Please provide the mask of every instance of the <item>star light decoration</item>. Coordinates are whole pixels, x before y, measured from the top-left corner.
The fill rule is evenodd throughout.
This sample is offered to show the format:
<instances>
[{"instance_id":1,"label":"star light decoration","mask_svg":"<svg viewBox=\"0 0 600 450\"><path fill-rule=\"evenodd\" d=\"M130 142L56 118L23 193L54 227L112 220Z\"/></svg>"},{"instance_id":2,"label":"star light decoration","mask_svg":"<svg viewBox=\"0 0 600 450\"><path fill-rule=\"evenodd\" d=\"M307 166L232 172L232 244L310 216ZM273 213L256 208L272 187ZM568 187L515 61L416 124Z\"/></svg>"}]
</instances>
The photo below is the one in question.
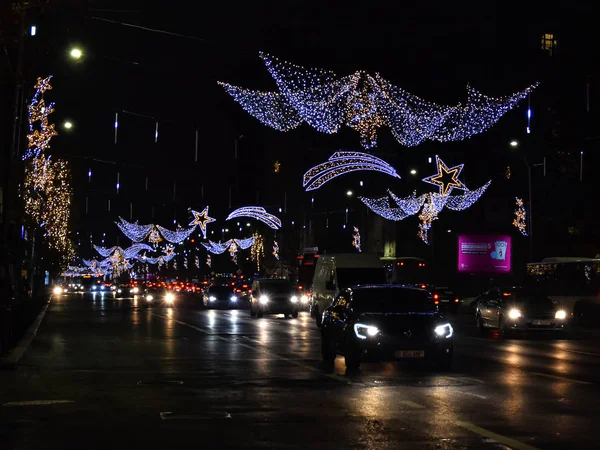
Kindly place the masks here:
<instances>
[{"instance_id":1,"label":"star light decoration","mask_svg":"<svg viewBox=\"0 0 600 450\"><path fill-rule=\"evenodd\" d=\"M515 217L513 221L513 224L519 231L524 237L528 235L526 227L526 212L522 198L516 197L516 208L514 212Z\"/></svg>"},{"instance_id":2,"label":"star light decoration","mask_svg":"<svg viewBox=\"0 0 600 450\"><path fill-rule=\"evenodd\" d=\"M341 175L355 171L367 170L370 171L378 171L397 178L401 178L397 173L393 167L383 160L367 153L351 151L337 151L325 162L313 167L304 174L303 179L303 187L308 191L315 190L319 188L329 181Z\"/></svg>"},{"instance_id":3,"label":"star light decoration","mask_svg":"<svg viewBox=\"0 0 600 450\"><path fill-rule=\"evenodd\" d=\"M358 252L362 252L361 239L360 233L358 227L354 226L353 229L353 238L352 243L353 247L357 249Z\"/></svg>"},{"instance_id":4,"label":"star light decoration","mask_svg":"<svg viewBox=\"0 0 600 450\"><path fill-rule=\"evenodd\" d=\"M272 255L276 258L274 259L278 260L280 259L279 250L279 245L277 241L274 241L273 244L273 250Z\"/></svg>"},{"instance_id":5,"label":"star light decoration","mask_svg":"<svg viewBox=\"0 0 600 450\"><path fill-rule=\"evenodd\" d=\"M370 198L360 197L361 201L370 209L377 214L389 220L398 221L417 214L420 221L418 236L428 245L428 233L433 221L438 219L439 213L446 207L451 210L460 211L467 209L479 199L491 184L491 180L476 190L471 191L457 178L464 165L448 168L440 158L436 156L438 174L423 179L423 181L438 186L439 192L428 192L417 197L416 192L407 197L400 198L388 190L387 195L377 198ZM450 195L454 188L465 191L463 195ZM445 175L451 175L450 180L444 180Z\"/></svg>"},{"instance_id":6,"label":"star light decoration","mask_svg":"<svg viewBox=\"0 0 600 450\"><path fill-rule=\"evenodd\" d=\"M263 207L253 206L249 206L236 209L226 218L226 221L241 217L248 217L253 218L262 222L266 224L271 228L276 230L281 228L282 224L281 220L277 217L267 212Z\"/></svg>"},{"instance_id":7,"label":"star light decoration","mask_svg":"<svg viewBox=\"0 0 600 450\"><path fill-rule=\"evenodd\" d=\"M426 101L392 84L377 74L371 75L363 71L340 77L333 71L321 69L310 69L280 60L261 51L260 55L280 92L264 92L246 89L222 82L218 82L244 110L267 126L283 132L294 129L304 122L320 132L334 134L343 126L347 126L359 132L362 146L368 149L377 145L377 129L388 126L396 140L404 146L415 146L427 140L443 142L462 140L485 131L532 92L537 83L517 93L499 98L489 97L467 85L467 102L453 106L442 105Z\"/></svg>"},{"instance_id":8,"label":"star light decoration","mask_svg":"<svg viewBox=\"0 0 600 450\"><path fill-rule=\"evenodd\" d=\"M198 212L194 210L191 210L192 215L193 213L194 219L190 222L189 226L198 226L202 232L203 238L206 238L206 227L208 223L215 222L215 218L209 217L208 213L209 207L207 206L201 211L203 212Z\"/></svg>"}]
</instances>

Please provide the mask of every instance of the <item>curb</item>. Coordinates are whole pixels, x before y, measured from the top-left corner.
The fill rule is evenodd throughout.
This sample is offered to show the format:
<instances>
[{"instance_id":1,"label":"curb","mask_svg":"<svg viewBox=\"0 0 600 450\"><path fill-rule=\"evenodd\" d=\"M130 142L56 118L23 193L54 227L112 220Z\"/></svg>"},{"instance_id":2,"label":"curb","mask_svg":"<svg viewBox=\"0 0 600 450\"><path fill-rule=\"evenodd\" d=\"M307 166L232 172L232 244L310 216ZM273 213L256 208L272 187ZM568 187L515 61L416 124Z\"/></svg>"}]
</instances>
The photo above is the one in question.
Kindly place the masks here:
<instances>
[{"instance_id":1,"label":"curb","mask_svg":"<svg viewBox=\"0 0 600 450\"><path fill-rule=\"evenodd\" d=\"M34 321L26 331L23 337L10 352L4 357L0 359L0 369L15 369L36 336L38 330L51 302L51 297L50 297Z\"/></svg>"}]
</instances>

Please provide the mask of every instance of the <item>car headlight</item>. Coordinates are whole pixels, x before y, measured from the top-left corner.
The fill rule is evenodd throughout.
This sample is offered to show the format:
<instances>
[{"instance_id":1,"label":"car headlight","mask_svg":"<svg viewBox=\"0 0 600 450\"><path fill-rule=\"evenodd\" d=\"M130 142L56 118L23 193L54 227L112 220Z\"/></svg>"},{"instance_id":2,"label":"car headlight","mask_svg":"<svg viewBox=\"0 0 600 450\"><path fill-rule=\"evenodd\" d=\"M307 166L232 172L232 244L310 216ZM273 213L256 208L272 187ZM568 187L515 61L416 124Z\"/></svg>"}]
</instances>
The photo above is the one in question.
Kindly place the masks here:
<instances>
[{"instance_id":1,"label":"car headlight","mask_svg":"<svg viewBox=\"0 0 600 450\"><path fill-rule=\"evenodd\" d=\"M61 287L55 287L53 290L53 294L58 295L62 294L63 290Z\"/></svg>"},{"instance_id":2,"label":"car headlight","mask_svg":"<svg viewBox=\"0 0 600 450\"><path fill-rule=\"evenodd\" d=\"M509 311L508 315L510 319L517 319L521 317L522 315L521 311L517 309L514 308Z\"/></svg>"},{"instance_id":3,"label":"car headlight","mask_svg":"<svg viewBox=\"0 0 600 450\"><path fill-rule=\"evenodd\" d=\"M307 295L302 295L300 299L301 303L306 304L304 303L308 303L309 299Z\"/></svg>"},{"instance_id":4,"label":"car headlight","mask_svg":"<svg viewBox=\"0 0 600 450\"><path fill-rule=\"evenodd\" d=\"M264 304L268 303L269 300L267 296L265 295L264 295L259 298L259 302L262 304Z\"/></svg>"},{"instance_id":5,"label":"car headlight","mask_svg":"<svg viewBox=\"0 0 600 450\"><path fill-rule=\"evenodd\" d=\"M367 337L371 337L375 336L379 333L379 329L375 326L368 325L360 323L356 323L354 326L354 331L356 336L360 339L367 339Z\"/></svg>"},{"instance_id":6,"label":"car headlight","mask_svg":"<svg viewBox=\"0 0 600 450\"><path fill-rule=\"evenodd\" d=\"M146 297L146 301L151 302L153 300L153 296L151 295L147 295Z\"/></svg>"},{"instance_id":7,"label":"car headlight","mask_svg":"<svg viewBox=\"0 0 600 450\"><path fill-rule=\"evenodd\" d=\"M555 318L558 319L566 319L567 315L566 311L562 310L558 310L555 314Z\"/></svg>"},{"instance_id":8,"label":"car headlight","mask_svg":"<svg viewBox=\"0 0 600 450\"><path fill-rule=\"evenodd\" d=\"M91 290L92 288L92 290L96 290L96 286L92 286Z\"/></svg>"},{"instance_id":9,"label":"car headlight","mask_svg":"<svg viewBox=\"0 0 600 450\"><path fill-rule=\"evenodd\" d=\"M111 286L111 290L116 290L116 287L115 286Z\"/></svg>"},{"instance_id":10,"label":"car headlight","mask_svg":"<svg viewBox=\"0 0 600 450\"><path fill-rule=\"evenodd\" d=\"M137 287L133 287L131 290L132 293L134 294L138 294L139 292L139 288Z\"/></svg>"},{"instance_id":11,"label":"car headlight","mask_svg":"<svg viewBox=\"0 0 600 450\"><path fill-rule=\"evenodd\" d=\"M235 302L237 301L237 297L235 296L231 296L230 299L231 302Z\"/></svg>"},{"instance_id":12,"label":"car headlight","mask_svg":"<svg viewBox=\"0 0 600 450\"><path fill-rule=\"evenodd\" d=\"M210 296L209 299L209 301L216 301L216 297L214 296Z\"/></svg>"},{"instance_id":13,"label":"car headlight","mask_svg":"<svg viewBox=\"0 0 600 450\"><path fill-rule=\"evenodd\" d=\"M291 300L292 303L297 303L298 301L298 300L297 296L292 296L290 300Z\"/></svg>"},{"instance_id":14,"label":"car headlight","mask_svg":"<svg viewBox=\"0 0 600 450\"><path fill-rule=\"evenodd\" d=\"M117 293L122 293L122 291L123 290L119 289L118 288Z\"/></svg>"},{"instance_id":15,"label":"car headlight","mask_svg":"<svg viewBox=\"0 0 600 450\"><path fill-rule=\"evenodd\" d=\"M165 296L165 301L168 303L173 303L175 300L175 295L171 293L167 293Z\"/></svg>"},{"instance_id":16,"label":"car headlight","mask_svg":"<svg viewBox=\"0 0 600 450\"><path fill-rule=\"evenodd\" d=\"M105 286L103 285L99 287L101 288L99 289L104 290L105 288Z\"/></svg>"},{"instance_id":17,"label":"car headlight","mask_svg":"<svg viewBox=\"0 0 600 450\"><path fill-rule=\"evenodd\" d=\"M452 326L448 323L447 324L443 324L438 326L434 329L436 335L440 337L450 338L453 334L453 330Z\"/></svg>"}]
</instances>

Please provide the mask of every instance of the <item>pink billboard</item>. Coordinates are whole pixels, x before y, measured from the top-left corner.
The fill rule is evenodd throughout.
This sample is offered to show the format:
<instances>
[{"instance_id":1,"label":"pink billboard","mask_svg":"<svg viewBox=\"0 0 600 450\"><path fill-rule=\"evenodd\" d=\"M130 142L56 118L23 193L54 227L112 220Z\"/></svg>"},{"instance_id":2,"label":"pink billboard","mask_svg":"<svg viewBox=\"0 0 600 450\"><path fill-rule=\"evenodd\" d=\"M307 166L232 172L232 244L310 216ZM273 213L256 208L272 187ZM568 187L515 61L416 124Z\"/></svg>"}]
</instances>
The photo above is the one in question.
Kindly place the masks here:
<instances>
[{"instance_id":1,"label":"pink billboard","mask_svg":"<svg viewBox=\"0 0 600 450\"><path fill-rule=\"evenodd\" d=\"M511 237L507 235L458 235L458 272L483 273L510 273L511 269Z\"/></svg>"}]
</instances>

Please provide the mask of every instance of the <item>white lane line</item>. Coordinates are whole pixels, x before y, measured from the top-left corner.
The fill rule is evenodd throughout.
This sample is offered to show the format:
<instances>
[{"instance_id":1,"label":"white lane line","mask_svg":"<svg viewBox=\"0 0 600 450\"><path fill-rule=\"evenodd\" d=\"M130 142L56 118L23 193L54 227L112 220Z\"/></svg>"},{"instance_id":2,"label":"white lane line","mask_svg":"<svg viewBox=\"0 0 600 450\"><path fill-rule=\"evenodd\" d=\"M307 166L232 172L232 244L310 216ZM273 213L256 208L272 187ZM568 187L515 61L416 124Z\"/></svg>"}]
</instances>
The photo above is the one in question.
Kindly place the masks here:
<instances>
[{"instance_id":1,"label":"white lane line","mask_svg":"<svg viewBox=\"0 0 600 450\"><path fill-rule=\"evenodd\" d=\"M544 377L552 379L558 380L575 383L579 384L590 385L594 384L594 383L586 381L573 379L570 378L553 375L543 373L533 372L529 372L533 375Z\"/></svg>"},{"instance_id":2,"label":"white lane line","mask_svg":"<svg viewBox=\"0 0 600 450\"><path fill-rule=\"evenodd\" d=\"M400 400L399 403L405 406L406 406L417 409L424 409L425 407L425 406L410 400Z\"/></svg>"},{"instance_id":3,"label":"white lane line","mask_svg":"<svg viewBox=\"0 0 600 450\"><path fill-rule=\"evenodd\" d=\"M566 352L579 354L583 355L600 357L600 354L598 353L587 352L583 351L573 350L565 350Z\"/></svg>"},{"instance_id":4,"label":"white lane line","mask_svg":"<svg viewBox=\"0 0 600 450\"><path fill-rule=\"evenodd\" d=\"M34 400L32 401L22 401L8 402L3 404L2 406L39 406L46 405L63 404L74 403L74 401L68 400Z\"/></svg>"},{"instance_id":5,"label":"white lane line","mask_svg":"<svg viewBox=\"0 0 600 450\"><path fill-rule=\"evenodd\" d=\"M539 450L537 448L516 440L493 432L489 430L479 427L469 422L459 421L455 421L456 425L467 430L485 437L492 439L505 445L513 449L518 450Z\"/></svg>"},{"instance_id":6,"label":"white lane line","mask_svg":"<svg viewBox=\"0 0 600 450\"><path fill-rule=\"evenodd\" d=\"M488 397L484 396L485 395L476 394L476 393L460 391L460 394L465 395L472 396L483 400L487 400Z\"/></svg>"}]
</instances>

